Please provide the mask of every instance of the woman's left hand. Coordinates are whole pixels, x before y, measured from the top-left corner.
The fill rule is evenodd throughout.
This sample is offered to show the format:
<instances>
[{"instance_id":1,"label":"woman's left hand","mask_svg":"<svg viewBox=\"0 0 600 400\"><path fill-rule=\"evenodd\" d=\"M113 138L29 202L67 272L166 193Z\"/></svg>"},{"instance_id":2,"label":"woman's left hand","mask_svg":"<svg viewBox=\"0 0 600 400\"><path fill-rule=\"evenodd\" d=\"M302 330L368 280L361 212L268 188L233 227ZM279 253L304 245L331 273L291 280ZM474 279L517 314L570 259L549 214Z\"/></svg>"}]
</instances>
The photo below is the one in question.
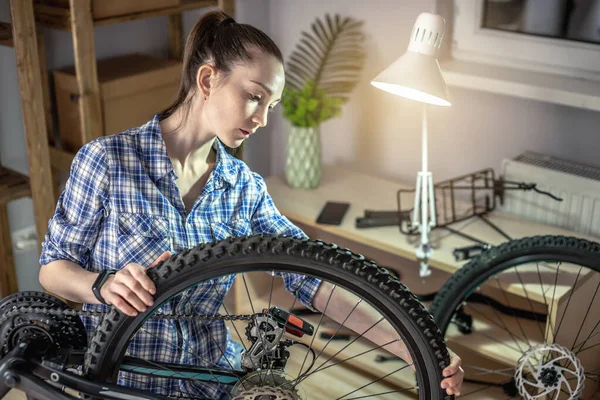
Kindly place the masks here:
<instances>
[{"instance_id":1,"label":"woman's left hand","mask_svg":"<svg viewBox=\"0 0 600 400\"><path fill-rule=\"evenodd\" d=\"M442 371L444 378L441 383L441 387L446 390L447 395L453 395L458 396L460 393L464 375L464 371L461 366L462 361L460 357L450 351L451 358L450 361L450 365Z\"/></svg>"}]
</instances>

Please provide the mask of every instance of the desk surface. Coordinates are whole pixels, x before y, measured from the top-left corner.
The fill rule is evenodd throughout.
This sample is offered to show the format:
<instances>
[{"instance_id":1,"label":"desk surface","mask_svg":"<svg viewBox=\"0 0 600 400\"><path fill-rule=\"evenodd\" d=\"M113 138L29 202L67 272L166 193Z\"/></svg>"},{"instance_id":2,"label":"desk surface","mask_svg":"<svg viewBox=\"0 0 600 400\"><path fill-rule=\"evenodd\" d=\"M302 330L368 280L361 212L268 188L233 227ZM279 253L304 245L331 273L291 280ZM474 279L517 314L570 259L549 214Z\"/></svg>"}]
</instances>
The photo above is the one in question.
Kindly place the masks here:
<instances>
[{"instance_id":1,"label":"desk surface","mask_svg":"<svg viewBox=\"0 0 600 400\"><path fill-rule=\"evenodd\" d=\"M417 238L409 238L401 233L397 226L360 229L355 228L355 219L363 215L365 209L378 210L397 210L396 195L397 189L409 187L399 183L337 167L324 166L322 182L318 188L311 190L293 189L286 184L283 177L275 176L266 179L268 190L280 212L292 220L352 240L360 242L372 247L412 260L416 260L415 249ZM538 235L563 235L594 239L578 233L551 226L529 221L494 210L487 218L513 238L519 238ZM458 247L468 246L475 243L443 229L435 229L430 236L435 250L429 262L432 267L452 273L459 269L462 263L455 261L452 251ZM499 244L507 240L478 217L465 221L457 223L452 227L460 231L492 244ZM326 201L345 201L351 204L341 226L318 225L315 221Z\"/></svg>"}]
</instances>

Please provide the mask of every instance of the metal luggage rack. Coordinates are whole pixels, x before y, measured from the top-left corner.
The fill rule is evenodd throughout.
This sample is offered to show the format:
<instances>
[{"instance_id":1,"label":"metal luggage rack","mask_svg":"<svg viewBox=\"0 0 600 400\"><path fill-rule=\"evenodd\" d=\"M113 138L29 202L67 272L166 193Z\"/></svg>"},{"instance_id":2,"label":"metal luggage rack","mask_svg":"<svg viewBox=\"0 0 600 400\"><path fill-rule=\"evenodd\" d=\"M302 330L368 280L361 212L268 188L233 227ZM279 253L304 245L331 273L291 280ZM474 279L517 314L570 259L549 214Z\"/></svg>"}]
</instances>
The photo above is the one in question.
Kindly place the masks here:
<instances>
[{"instance_id":1,"label":"metal luggage rack","mask_svg":"<svg viewBox=\"0 0 600 400\"><path fill-rule=\"evenodd\" d=\"M453 249L453 255L457 261L469 259L489 248L491 244L455 229L452 225L475 217L482 220L497 232L508 240L514 239L488 219L487 214L496 209L498 202L503 206L506 192L512 190L534 191L542 195L546 195L557 201L562 201L563 199L537 188L537 184L504 180L501 175L497 180L493 168L488 168L447 180L434 184L436 224L431 229L443 229L475 243L474 245ZM399 189L397 193L397 210L378 211L370 210L365 210L363 217L357 218L355 223L357 228L368 228L388 226L398 226L401 233L407 236L419 236L418 226L413 225L412 221L416 220L413 215L415 208L403 208L403 204L412 203L406 199L415 195L415 189Z\"/></svg>"}]
</instances>

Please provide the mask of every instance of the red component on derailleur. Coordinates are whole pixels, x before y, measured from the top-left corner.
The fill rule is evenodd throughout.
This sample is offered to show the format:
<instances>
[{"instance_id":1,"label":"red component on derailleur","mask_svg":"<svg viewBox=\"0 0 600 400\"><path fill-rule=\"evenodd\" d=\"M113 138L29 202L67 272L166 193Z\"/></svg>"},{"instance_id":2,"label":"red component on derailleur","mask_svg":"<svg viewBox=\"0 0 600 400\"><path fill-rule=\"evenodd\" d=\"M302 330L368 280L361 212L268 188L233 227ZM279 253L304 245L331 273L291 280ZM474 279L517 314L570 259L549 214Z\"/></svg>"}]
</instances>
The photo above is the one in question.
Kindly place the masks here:
<instances>
[{"instance_id":1,"label":"red component on derailleur","mask_svg":"<svg viewBox=\"0 0 600 400\"><path fill-rule=\"evenodd\" d=\"M281 309L277 307L271 307L271 309L263 309L263 313L267 313L274 317L275 320L283 327L284 327L285 331L298 337L301 337L305 334L312 336L314 332L313 326L309 323L293 314Z\"/></svg>"}]
</instances>

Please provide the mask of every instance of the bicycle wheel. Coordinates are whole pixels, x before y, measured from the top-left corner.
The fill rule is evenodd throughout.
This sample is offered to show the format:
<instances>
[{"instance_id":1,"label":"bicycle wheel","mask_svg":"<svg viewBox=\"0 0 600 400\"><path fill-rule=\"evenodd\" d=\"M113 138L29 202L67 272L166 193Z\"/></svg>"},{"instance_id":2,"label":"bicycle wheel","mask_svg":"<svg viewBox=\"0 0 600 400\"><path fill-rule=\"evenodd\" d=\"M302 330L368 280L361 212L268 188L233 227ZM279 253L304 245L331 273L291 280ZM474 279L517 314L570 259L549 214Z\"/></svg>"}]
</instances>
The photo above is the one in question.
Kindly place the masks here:
<instances>
[{"instance_id":1,"label":"bicycle wheel","mask_svg":"<svg viewBox=\"0 0 600 400\"><path fill-rule=\"evenodd\" d=\"M464 359L465 381L461 397L503 399L507 396L528 399L590 399L598 389L600 330L600 244L577 238L557 236L537 236L511 241L485 251L460 269L445 283L435 298L430 310L449 345Z\"/></svg>"},{"instance_id":2,"label":"bicycle wheel","mask_svg":"<svg viewBox=\"0 0 600 400\"><path fill-rule=\"evenodd\" d=\"M142 387L171 397L257 399L366 398L402 399L407 394L417 393L420 399L450 399L440 387L442 369L448 365L449 357L444 341L430 315L406 287L374 263L335 245L288 237L251 236L202 245L174 256L147 272L157 286L154 305L136 317L127 317L113 308L103 319L91 341L85 363L87 375L96 380ZM294 296L281 289L280 278L298 278L301 286L317 277L328 289L325 313L337 306L329 301L343 296L355 303L339 322L349 325L353 314L361 316L362 332L351 332L322 314L297 307L302 299L302 286L292 289ZM164 322L174 324L153 345L163 344L179 351L177 364L160 357L165 353L157 350L144 359L137 357L136 339L140 336L147 338L152 327L147 324ZM187 302L201 289L205 297L212 290L221 297L220 289L235 295L233 299L225 298L223 305L217 312L203 308L203 304ZM213 333L222 331L223 324L244 349L240 364L227 357L228 341ZM209 340L215 352L208 355L205 348L195 348L184 332L197 332L202 328L212 336ZM397 358L383 363L375 362L392 346L405 346L413 362L409 364ZM367 339L378 328L390 333L385 341L375 344ZM231 312L232 300L251 313L241 319ZM298 314L276 323L277 313L267 313L274 308ZM174 320L163 316L167 309L185 313L187 319ZM207 315L228 320L193 321ZM237 289L230 291L230 284L237 275ZM180 379L174 384L172 377ZM199 329L193 330L188 323Z\"/></svg>"}]
</instances>

